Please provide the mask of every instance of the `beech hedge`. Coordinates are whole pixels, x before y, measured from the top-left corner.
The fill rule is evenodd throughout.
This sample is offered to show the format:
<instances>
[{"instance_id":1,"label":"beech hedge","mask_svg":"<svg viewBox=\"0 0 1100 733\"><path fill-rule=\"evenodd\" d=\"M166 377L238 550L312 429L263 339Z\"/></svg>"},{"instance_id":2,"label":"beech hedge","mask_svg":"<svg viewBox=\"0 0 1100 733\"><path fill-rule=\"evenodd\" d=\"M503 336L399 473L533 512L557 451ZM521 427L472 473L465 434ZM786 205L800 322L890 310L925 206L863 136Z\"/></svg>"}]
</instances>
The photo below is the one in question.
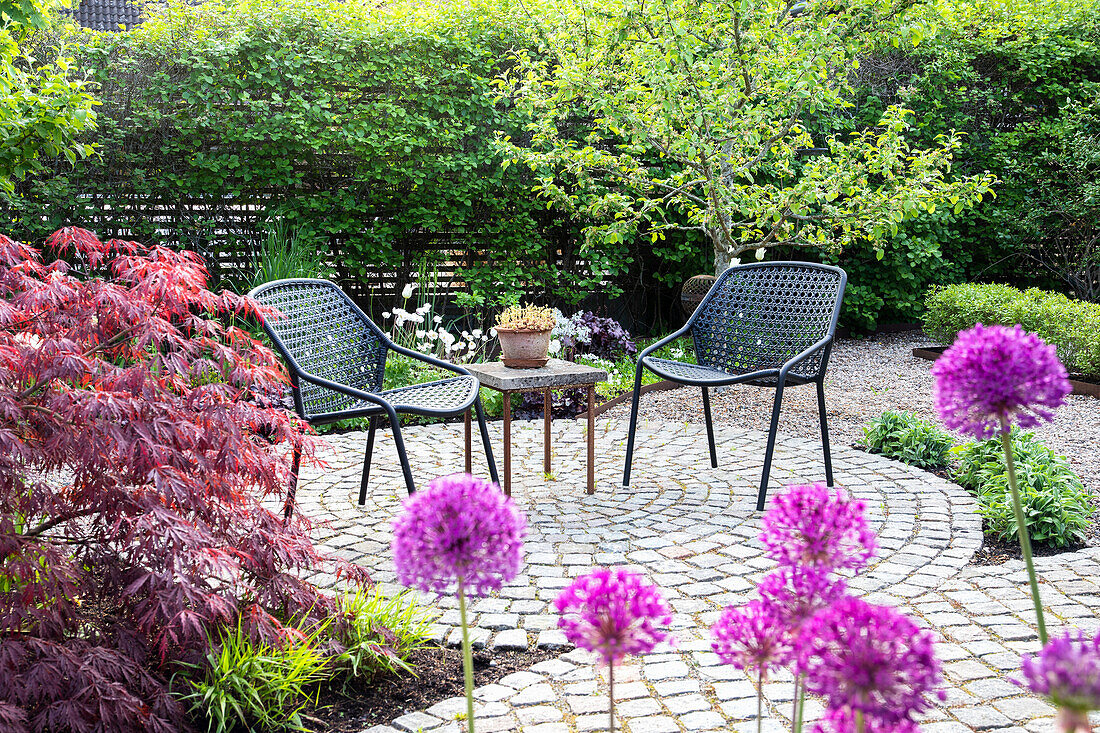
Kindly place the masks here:
<instances>
[{"instance_id":1,"label":"beech hedge","mask_svg":"<svg viewBox=\"0 0 1100 733\"><path fill-rule=\"evenodd\" d=\"M509 48L530 42L513 12L461 4L420 7L399 3L382 7L358 0L258 0L236 3L170 1L165 7L149 7L150 19L128 34L88 34L73 45L77 60L99 86L98 159L56 168L24 186L7 206L13 233L33 240L67 222L86 222L113 236L177 244L202 253L223 275L249 260L274 220L329 244L331 256L347 283L379 282L392 289L425 264L458 269L463 305L491 304L523 294L553 301L576 301L625 268L629 258L627 245L578 252L579 228L531 196L527 169L505 168L490 144L495 132L522 136L522 119L496 99L492 85Z\"/></svg>"}]
</instances>

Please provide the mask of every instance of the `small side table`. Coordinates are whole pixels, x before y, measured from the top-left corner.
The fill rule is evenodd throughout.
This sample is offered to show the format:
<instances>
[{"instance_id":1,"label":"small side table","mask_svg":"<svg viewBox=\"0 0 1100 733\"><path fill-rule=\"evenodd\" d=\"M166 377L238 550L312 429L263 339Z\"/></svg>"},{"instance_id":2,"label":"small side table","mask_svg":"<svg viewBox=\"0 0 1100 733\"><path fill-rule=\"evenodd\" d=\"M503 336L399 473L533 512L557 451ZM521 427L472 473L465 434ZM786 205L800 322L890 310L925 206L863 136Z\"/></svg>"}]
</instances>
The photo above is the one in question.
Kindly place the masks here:
<instances>
[{"instance_id":1,"label":"small side table","mask_svg":"<svg viewBox=\"0 0 1100 733\"><path fill-rule=\"evenodd\" d=\"M510 396L513 392L543 391L544 395L543 407L544 431L544 472L551 472L550 426L551 422L551 390L583 387L587 389L587 494L595 492L594 461L594 429L595 383L607 379L607 371L587 366L552 358L544 367L529 369L508 368L499 362L462 365L484 386L503 393L504 492L511 496L511 419ZM465 419L466 472L471 471L471 422L468 410Z\"/></svg>"}]
</instances>

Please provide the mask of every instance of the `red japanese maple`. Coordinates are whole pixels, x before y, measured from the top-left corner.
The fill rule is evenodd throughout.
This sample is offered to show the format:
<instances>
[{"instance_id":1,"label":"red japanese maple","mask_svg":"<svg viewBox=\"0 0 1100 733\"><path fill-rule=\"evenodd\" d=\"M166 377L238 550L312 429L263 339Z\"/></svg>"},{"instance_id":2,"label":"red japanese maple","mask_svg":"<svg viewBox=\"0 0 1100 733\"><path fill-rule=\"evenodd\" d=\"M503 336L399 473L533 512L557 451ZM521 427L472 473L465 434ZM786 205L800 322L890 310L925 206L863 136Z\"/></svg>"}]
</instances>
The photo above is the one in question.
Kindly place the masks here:
<instances>
[{"instance_id":1,"label":"red japanese maple","mask_svg":"<svg viewBox=\"0 0 1100 733\"><path fill-rule=\"evenodd\" d=\"M365 570L314 549L301 514L286 522L262 502L288 485L287 443L311 451L294 416L278 408L286 377L274 354L246 332L222 322L254 315L258 306L247 298L207 290L207 274L195 254L115 240L103 243L90 231L69 227L52 234L46 245L61 258L46 264L37 249L0 237L0 730L176 730L186 726L162 679L175 662L201 660L218 625L242 622L257 636L271 641L289 633L281 622L336 613L336 602L302 577L323 566L355 583L366 582Z\"/></svg>"}]
</instances>

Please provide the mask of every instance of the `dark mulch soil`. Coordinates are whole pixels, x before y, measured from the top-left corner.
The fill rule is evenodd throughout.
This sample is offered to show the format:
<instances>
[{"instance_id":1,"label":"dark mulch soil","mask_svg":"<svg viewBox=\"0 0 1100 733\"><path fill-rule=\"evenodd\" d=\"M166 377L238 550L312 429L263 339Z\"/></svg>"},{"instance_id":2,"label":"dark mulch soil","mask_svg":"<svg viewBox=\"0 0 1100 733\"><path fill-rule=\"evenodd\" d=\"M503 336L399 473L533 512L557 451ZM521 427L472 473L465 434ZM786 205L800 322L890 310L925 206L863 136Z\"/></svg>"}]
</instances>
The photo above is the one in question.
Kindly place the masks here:
<instances>
[{"instance_id":1,"label":"dark mulch soil","mask_svg":"<svg viewBox=\"0 0 1100 733\"><path fill-rule=\"evenodd\" d=\"M358 733L374 725L385 724L406 713L425 709L448 698L465 695L461 649L428 647L414 652L408 661L417 676L407 674L379 677L343 695L335 691L322 695L318 707L308 712L307 724L314 731L329 733ZM503 652L477 651L474 655L474 687L494 682L511 673L528 669L532 665L556 657L555 653L545 651Z\"/></svg>"}]
</instances>

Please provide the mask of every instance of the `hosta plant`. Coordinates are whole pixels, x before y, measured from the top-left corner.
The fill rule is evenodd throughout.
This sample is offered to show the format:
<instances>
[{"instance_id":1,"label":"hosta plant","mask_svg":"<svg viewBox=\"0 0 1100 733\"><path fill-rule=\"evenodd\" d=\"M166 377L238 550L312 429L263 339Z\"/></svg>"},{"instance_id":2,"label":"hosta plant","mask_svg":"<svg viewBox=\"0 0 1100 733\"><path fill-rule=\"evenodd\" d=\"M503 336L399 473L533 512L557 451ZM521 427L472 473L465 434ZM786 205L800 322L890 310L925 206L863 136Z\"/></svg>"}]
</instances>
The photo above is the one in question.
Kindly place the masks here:
<instances>
[{"instance_id":1,"label":"hosta plant","mask_svg":"<svg viewBox=\"0 0 1100 733\"><path fill-rule=\"evenodd\" d=\"M306 624L340 623L337 601L303 579L303 573L324 568L359 585L366 581L364 570L314 549L301 514L285 522L264 499L287 487L289 443L311 451L293 415L276 408L286 379L274 355L245 332L223 322L255 314L256 305L244 297L207 290L205 270L194 253L115 240L104 243L89 231L66 227L49 238L50 261L37 250L0 235L0 567L0 720L5 731L173 731L187 727L179 705L168 696L165 679L184 663L203 664L219 631L239 626L255 642L272 645L295 633L284 621Z\"/></svg>"}]
</instances>

